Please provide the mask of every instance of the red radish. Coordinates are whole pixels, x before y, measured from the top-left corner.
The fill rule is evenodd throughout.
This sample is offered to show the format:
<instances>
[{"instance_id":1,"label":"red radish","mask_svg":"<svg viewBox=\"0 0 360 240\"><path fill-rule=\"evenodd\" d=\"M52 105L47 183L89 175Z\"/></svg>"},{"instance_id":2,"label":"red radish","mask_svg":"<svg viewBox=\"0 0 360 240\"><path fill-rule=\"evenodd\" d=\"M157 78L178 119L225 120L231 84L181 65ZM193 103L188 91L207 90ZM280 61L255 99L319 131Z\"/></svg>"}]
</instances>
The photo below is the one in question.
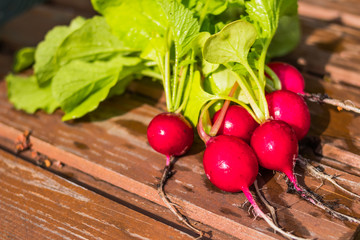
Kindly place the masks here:
<instances>
[{"instance_id":1,"label":"red radish","mask_svg":"<svg viewBox=\"0 0 360 240\"><path fill-rule=\"evenodd\" d=\"M315 93L310 93L304 92L305 84L304 78L298 70L293 66L289 64L282 62L270 62L265 68L267 74L270 78L276 82L280 81L282 90L288 90L297 93L311 102L324 103L337 107L339 111L343 110L351 111L356 113L360 113L360 108L356 107L354 103L349 100L344 100L346 101L331 98L327 94ZM281 89L278 86L277 89Z\"/></svg>"},{"instance_id":2,"label":"red radish","mask_svg":"<svg viewBox=\"0 0 360 240\"><path fill-rule=\"evenodd\" d=\"M174 156L180 156L186 153L193 143L194 135L193 129L190 123L181 114L169 112L166 112L156 115L149 124L147 130L147 135L148 141L152 148L158 152L164 154L166 157L166 165L164 168L163 173L158 188L159 195L167 206L179 219L181 221L190 228L199 234L199 238L203 237L203 232L192 225L188 220L169 200L166 196L164 190L164 186L170 174L171 162Z\"/></svg>"},{"instance_id":3,"label":"red radish","mask_svg":"<svg viewBox=\"0 0 360 240\"><path fill-rule=\"evenodd\" d=\"M152 147L156 151L163 154L167 157L167 161L166 165L169 165L170 161L170 157L183 155L191 146L193 142L194 136L193 129L191 125L181 114L172 113L168 113L168 112L159 114L153 118L149 125L147 129L147 136L149 143Z\"/></svg>"},{"instance_id":4,"label":"red radish","mask_svg":"<svg viewBox=\"0 0 360 240\"><path fill-rule=\"evenodd\" d=\"M211 138L206 144L206 148L204 153L203 162L205 172L210 181L216 186L222 190L229 192L238 192L252 185L255 180L258 173L258 163L256 155L249 145L239 138L232 136L221 135Z\"/></svg>"},{"instance_id":5,"label":"red radish","mask_svg":"<svg viewBox=\"0 0 360 240\"><path fill-rule=\"evenodd\" d=\"M303 77L301 73L293 66L287 63L281 62L272 62L266 65L271 68L272 71L276 74L279 79L281 83L283 91L284 90L288 90L297 93L304 94L305 82Z\"/></svg>"},{"instance_id":6,"label":"red radish","mask_svg":"<svg viewBox=\"0 0 360 240\"><path fill-rule=\"evenodd\" d=\"M275 224L272 219L261 210L255 201L249 189L249 188L254 182L258 173L258 163L257 158L252 148L240 138L233 136L222 135L214 137L210 137L204 130L202 121L203 115L207 110L208 104L201 113L199 122L197 126L199 135L206 144L206 148L204 152L203 161L204 168L206 175L211 182L221 190L229 192L238 192L242 191L253 207L255 216L259 216L262 218L276 231L291 239L302 239L284 231Z\"/></svg>"},{"instance_id":7,"label":"red radish","mask_svg":"<svg viewBox=\"0 0 360 240\"><path fill-rule=\"evenodd\" d=\"M306 190L298 184L293 171L298 152L298 146L295 132L288 124L280 120L270 120L259 126L254 132L251 139L251 145L258 158L258 161L261 166L271 170L279 171L285 173L299 195L306 200L336 217L342 220L347 220L351 222L360 223L359 219L337 212L312 193Z\"/></svg>"},{"instance_id":8,"label":"red radish","mask_svg":"<svg viewBox=\"0 0 360 240\"><path fill-rule=\"evenodd\" d=\"M268 104L269 114L276 120L281 120L285 122L291 126L295 131L298 141L305 137L310 128L310 113L306 103L302 97L297 94L290 91L284 90L278 90L273 92L266 95L266 99Z\"/></svg>"},{"instance_id":9,"label":"red radish","mask_svg":"<svg viewBox=\"0 0 360 240\"><path fill-rule=\"evenodd\" d=\"M228 135L235 136L243 140L248 143L250 142L250 139L253 132L259 125L246 110L242 107L238 105L231 105L228 109L225 115L222 123L218 131L218 135ZM221 109L214 114L212 122L215 123L221 111Z\"/></svg>"},{"instance_id":10,"label":"red radish","mask_svg":"<svg viewBox=\"0 0 360 240\"><path fill-rule=\"evenodd\" d=\"M254 132L251 138L251 145L257 155L260 166L268 169L277 171L285 173L296 189L300 190L297 185L296 179L294 175L293 170L295 163L296 158L298 154L298 141L296 135L294 131L288 124L283 121L279 120L271 120L264 123L257 128Z\"/></svg>"}]
</instances>

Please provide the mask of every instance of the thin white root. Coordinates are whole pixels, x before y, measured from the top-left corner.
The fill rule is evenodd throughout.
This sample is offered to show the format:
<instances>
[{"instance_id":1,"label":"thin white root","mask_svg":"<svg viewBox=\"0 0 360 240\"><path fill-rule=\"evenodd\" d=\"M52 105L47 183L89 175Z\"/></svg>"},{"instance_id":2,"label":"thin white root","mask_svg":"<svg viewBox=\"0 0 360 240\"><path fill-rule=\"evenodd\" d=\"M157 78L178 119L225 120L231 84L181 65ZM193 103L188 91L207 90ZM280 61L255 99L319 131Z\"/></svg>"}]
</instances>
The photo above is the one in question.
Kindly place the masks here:
<instances>
[{"instance_id":1,"label":"thin white root","mask_svg":"<svg viewBox=\"0 0 360 240\"><path fill-rule=\"evenodd\" d=\"M272 229L286 237L290 239L299 240L307 240L304 238L298 237L294 235L289 232L286 232L276 225L275 224L270 217L265 214L261 211L257 213L260 217L264 219Z\"/></svg>"},{"instance_id":2,"label":"thin white root","mask_svg":"<svg viewBox=\"0 0 360 240\"><path fill-rule=\"evenodd\" d=\"M306 170L313 176L317 178L322 180L326 180L333 184L336 187L342 191L360 200L360 195L359 195L348 190L338 184L335 180L336 176L329 175L325 173L320 171L315 167L308 162L311 161L299 155L297 159L300 164L299 165Z\"/></svg>"},{"instance_id":3,"label":"thin white root","mask_svg":"<svg viewBox=\"0 0 360 240\"><path fill-rule=\"evenodd\" d=\"M176 216L177 216L180 221L198 234L200 236L194 239L200 239L204 236L204 232L193 226L189 221L178 209L174 207L174 205L178 205L171 202L166 195L164 189L164 185L166 184L168 177L169 179L169 174L171 169L172 163L169 164L169 165L164 168L162 177L158 188L158 192L161 198L171 212Z\"/></svg>"},{"instance_id":4,"label":"thin white root","mask_svg":"<svg viewBox=\"0 0 360 240\"><path fill-rule=\"evenodd\" d=\"M321 182L319 186L318 185L314 191L315 192L317 192L319 188L320 189L324 184L324 183L323 179L320 179ZM314 176L313 173L312 175ZM314 168L314 170L315 170L315 169ZM318 177L317 176L317 178L318 178Z\"/></svg>"},{"instance_id":5,"label":"thin white root","mask_svg":"<svg viewBox=\"0 0 360 240\"><path fill-rule=\"evenodd\" d=\"M258 216L265 220L270 227L276 232L277 232L290 239L300 240L304 240L304 238L298 237L288 232L286 232L276 225L271 218L260 209L258 205L255 201L251 193L248 188L243 188L242 190L246 197L249 201L253 207L254 216Z\"/></svg>"},{"instance_id":6,"label":"thin white root","mask_svg":"<svg viewBox=\"0 0 360 240\"><path fill-rule=\"evenodd\" d=\"M273 221L276 226L279 226L277 217L275 208L269 203L261 193L259 188L257 180L255 180L254 185L257 195L260 199L261 201L266 207L270 213L271 216Z\"/></svg>"},{"instance_id":7,"label":"thin white root","mask_svg":"<svg viewBox=\"0 0 360 240\"><path fill-rule=\"evenodd\" d=\"M357 113L360 113L360 108L356 107L354 103L350 100L346 100L344 101L336 99L334 99L325 94L319 94L321 93L316 94L307 93L303 94L299 94L304 97L310 101L314 102L325 103L334 106L336 106L339 111L344 110L342 109L349 111Z\"/></svg>"},{"instance_id":8,"label":"thin white root","mask_svg":"<svg viewBox=\"0 0 360 240\"><path fill-rule=\"evenodd\" d=\"M331 215L341 220L344 220L355 223L360 224L360 219L355 218L351 216L344 214L341 213L331 208L323 203L322 201L318 200L316 196L314 196L314 194L306 190L302 187L299 184L298 187L302 190L298 192L300 196L304 199L308 201L314 205L325 211Z\"/></svg>"},{"instance_id":9,"label":"thin white root","mask_svg":"<svg viewBox=\"0 0 360 240\"><path fill-rule=\"evenodd\" d=\"M249 202L250 201L246 200L241 204L241 208L244 208Z\"/></svg>"}]
</instances>

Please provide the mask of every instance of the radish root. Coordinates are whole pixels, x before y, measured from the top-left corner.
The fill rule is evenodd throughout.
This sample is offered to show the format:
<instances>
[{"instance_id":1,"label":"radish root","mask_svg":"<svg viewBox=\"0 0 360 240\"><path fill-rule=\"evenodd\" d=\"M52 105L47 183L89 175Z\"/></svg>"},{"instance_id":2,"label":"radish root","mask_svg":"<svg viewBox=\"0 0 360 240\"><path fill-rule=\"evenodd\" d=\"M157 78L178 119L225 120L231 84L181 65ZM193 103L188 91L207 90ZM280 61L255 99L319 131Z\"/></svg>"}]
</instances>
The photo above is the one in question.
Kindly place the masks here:
<instances>
[{"instance_id":1,"label":"radish root","mask_svg":"<svg viewBox=\"0 0 360 240\"><path fill-rule=\"evenodd\" d=\"M167 181L172 175L171 171L174 159L174 157L168 157L167 160L166 165L163 170L163 174L158 187L158 192L161 198L171 212L176 216L177 216L180 221L194 231L200 236L195 239L200 239L204 236L204 232L195 227L189 222L188 218L181 213L174 205L165 194L164 187Z\"/></svg>"},{"instance_id":2,"label":"radish root","mask_svg":"<svg viewBox=\"0 0 360 240\"><path fill-rule=\"evenodd\" d=\"M306 93L304 94L299 94L307 99L312 102L325 103L334 106L336 106L339 111L344 110L342 109L349 111L357 113L360 113L360 108L356 107L354 103L352 101L348 100L343 101L336 99L334 99L330 97L326 94L322 94L318 93L317 94L311 93Z\"/></svg>"},{"instance_id":3,"label":"radish root","mask_svg":"<svg viewBox=\"0 0 360 240\"><path fill-rule=\"evenodd\" d=\"M309 163L311 161L299 155L297 159L297 161L302 168L306 170L313 176L317 178L322 180L326 180L333 184L336 187L342 191L358 199L359 200L360 199L360 195L357 194L350 191L346 189L340 185L335 181L336 176L326 174L325 172L320 171L315 167Z\"/></svg>"},{"instance_id":4,"label":"radish root","mask_svg":"<svg viewBox=\"0 0 360 240\"><path fill-rule=\"evenodd\" d=\"M252 196L252 195L249 190L244 188L243 191L246 197L249 201L253 207L253 212L255 217L259 217L258 216L265 220L270 227L277 232L288 238L298 240L305 240L305 238L298 237L288 232L286 232L276 225L272 219L261 210L257 204Z\"/></svg>"},{"instance_id":5,"label":"radish root","mask_svg":"<svg viewBox=\"0 0 360 240\"><path fill-rule=\"evenodd\" d=\"M307 190L298 184L296 187L292 181L289 181L288 184L293 187L293 190L295 190L297 194L298 194L305 200L325 211L331 215L341 220L344 220L355 223L360 224L360 220L356 218L341 213L333 209L326 204L320 197L313 193Z\"/></svg>"},{"instance_id":6,"label":"radish root","mask_svg":"<svg viewBox=\"0 0 360 240\"><path fill-rule=\"evenodd\" d=\"M262 203L263 203L270 213L273 221L276 226L279 226L277 217L275 208L269 203L261 193L259 188L257 180L255 180L254 183L254 185L257 195L260 199Z\"/></svg>"}]
</instances>

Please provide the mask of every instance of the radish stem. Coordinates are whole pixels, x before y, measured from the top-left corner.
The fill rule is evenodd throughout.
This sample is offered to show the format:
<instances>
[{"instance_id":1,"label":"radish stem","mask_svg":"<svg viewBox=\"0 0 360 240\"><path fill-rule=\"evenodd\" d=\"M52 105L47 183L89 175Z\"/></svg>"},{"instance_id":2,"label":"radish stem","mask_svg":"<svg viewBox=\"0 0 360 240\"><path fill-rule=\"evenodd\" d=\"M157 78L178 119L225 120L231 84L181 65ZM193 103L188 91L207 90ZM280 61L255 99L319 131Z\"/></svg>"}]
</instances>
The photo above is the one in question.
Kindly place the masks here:
<instances>
[{"instance_id":1,"label":"radish stem","mask_svg":"<svg viewBox=\"0 0 360 240\"><path fill-rule=\"evenodd\" d=\"M205 144L209 141L211 137L205 132L203 123L203 119L204 115L207 111L209 107L217 101L218 100L213 100L211 101L205 105L201 112L197 126L197 130L200 137Z\"/></svg>"},{"instance_id":2,"label":"radish stem","mask_svg":"<svg viewBox=\"0 0 360 240\"><path fill-rule=\"evenodd\" d=\"M177 91L179 79L178 78L178 65L179 61L178 52L178 47L175 41L175 58L173 78L173 83L172 88L173 86L172 93L172 102L175 103L177 96L176 96L178 91ZM176 110L176 107L175 108Z\"/></svg>"},{"instance_id":3,"label":"radish stem","mask_svg":"<svg viewBox=\"0 0 360 240\"><path fill-rule=\"evenodd\" d=\"M181 69L180 78L179 88L178 86L175 102L175 109L178 109L180 105L180 104L183 94L185 83L185 81L187 74L189 66L187 64L185 67Z\"/></svg>"},{"instance_id":4,"label":"radish stem","mask_svg":"<svg viewBox=\"0 0 360 240\"><path fill-rule=\"evenodd\" d=\"M282 87L281 82L277 75L276 74L271 68L266 65L265 66L265 72L269 75L271 80L273 81L275 90L280 90Z\"/></svg>"},{"instance_id":5,"label":"radish stem","mask_svg":"<svg viewBox=\"0 0 360 240\"><path fill-rule=\"evenodd\" d=\"M223 121L225 115L230 104L230 100L226 100L222 108L218 118L215 122L210 131L209 135L211 136L215 136L217 133ZM230 97L232 97L233 96L235 92L238 87L238 83L236 81L230 91L229 96Z\"/></svg>"}]
</instances>

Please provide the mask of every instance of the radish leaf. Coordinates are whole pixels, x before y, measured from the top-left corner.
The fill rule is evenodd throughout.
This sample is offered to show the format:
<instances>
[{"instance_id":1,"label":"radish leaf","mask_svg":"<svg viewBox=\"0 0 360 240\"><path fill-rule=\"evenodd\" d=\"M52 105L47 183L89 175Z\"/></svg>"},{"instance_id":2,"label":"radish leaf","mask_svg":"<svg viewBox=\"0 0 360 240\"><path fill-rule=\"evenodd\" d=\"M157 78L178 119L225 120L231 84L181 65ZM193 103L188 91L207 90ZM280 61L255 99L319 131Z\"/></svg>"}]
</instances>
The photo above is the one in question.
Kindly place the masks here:
<instances>
[{"instance_id":1,"label":"radish leaf","mask_svg":"<svg viewBox=\"0 0 360 240\"><path fill-rule=\"evenodd\" d=\"M247 59L248 53L256 38L256 31L252 24L242 20L238 20L227 25L218 33L213 35L206 41L203 52L205 60L209 62L214 63L222 64L230 62L238 62L244 65L249 61Z\"/></svg>"},{"instance_id":2,"label":"radish leaf","mask_svg":"<svg viewBox=\"0 0 360 240\"><path fill-rule=\"evenodd\" d=\"M61 68L53 79L52 88L52 92L54 97L59 103L61 107L66 113L63 117L63 121L81 117L87 113L96 109L100 102L104 100L108 95L110 90L117 82L122 80L133 72L136 72L140 69L134 69L126 74L123 70L124 68L124 62L127 62L126 58L120 56L114 58L110 61L98 61L90 63L78 60L73 61ZM127 84L128 83L124 83L124 90Z\"/></svg>"},{"instance_id":3,"label":"radish leaf","mask_svg":"<svg viewBox=\"0 0 360 240\"><path fill-rule=\"evenodd\" d=\"M20 72L28 68L33 65L35 60L34 57L35 52L35 48L31 47L25 47L16 52L14 64L13 69L15 73Z\"/></svg>"},{"instance_id":4,"label":"radish leaf","mask_svg":"<svg viewBox=\"0 0 360 240\"><path fill-rule=\"evenodd\" d=\"M64 40L59 47L56 52L56 62L60 65L66 64L72 60L79 59L86 61L93 61L107 58L120 52L127 52L131 51L129 48L124 46L123 42L116 37L112 34L110 28L106 23L105 18L98 16L96 16L91 19L87 20L82 26L68 35Z\"/></svg>"},{"instance_id":5,"label":"radish leaf","mask_svg":"<svg viewBox=\"0 0 360 240\"><path fill-rule=\"evenodd\" d=\"M91 0L94 9L103 15L111 28L113 33L129 47L139 50L145 48L150 38L156 33L164 36L166 31L167 21L161 7L153 0L130 0L126 1L118 0L107 1L101 0Z\"/></svg>"},{"instance_id":6,"label":"radish leaf","mask_svg":"<svg viewBox=\"0 0 360 240\"><path fill-rule=\"evenodd\" d=\"M158 1L164 12L168 20L170 28L173 33L174 42L178 52L178 58L180 58L188 52L190 48L190 44L195 37L198 33L200 28L197 20L193 17L192 13L176 0L160 0Z\"/></svg>"},{"instance_id":7,"label":"radish leaf","mask_svg":"<svg viewBox=\"0 0 360 240\"><path fill-rule=\"evenodd\" d=\"M7 90L9 100L13 103L16 109L21 109L28 113L35 113L36 110L41 109L48 113L51 113L55 111L55 109L59 107L59 105L52 95L51 90L51 85L47 85L43 87L39 87L35 76L25 77L17 76L10 74L6 76Z\"/></svg>"},{"instance_id":8,"label":"radish leaf","mask_svg":"<svg viewBox=\"0 0 360 240\"><path fill-rule=\"evenodd\" d=\"M85 18L79 17L72 20L70 26L58 26L49 31L46 35L44 41L39 43L36 49L35 56L35 60L34 71L36 76L37 82L40 86L46 85L51 79L54 75L58 68L54 58L58 47L59 47L65 38L72 32L79 28L85 23Z\"/></svg>"},{"instance_id":9,"label":"radish leaf","mask_svg":"<svg viewBox=\"0 0 360 240\"><path fill-rule=\"evenodd\" d=\"M206 92L205 92L201 86L201 81L200 74L197 70L194 75L194 76L191 87L191 93L188 100L189 104L187 104L184 113L184 115L195 127L197 124L201 108L204 107L202 106L214 96L210 94Z\"/></svg>"}]
</instances>

